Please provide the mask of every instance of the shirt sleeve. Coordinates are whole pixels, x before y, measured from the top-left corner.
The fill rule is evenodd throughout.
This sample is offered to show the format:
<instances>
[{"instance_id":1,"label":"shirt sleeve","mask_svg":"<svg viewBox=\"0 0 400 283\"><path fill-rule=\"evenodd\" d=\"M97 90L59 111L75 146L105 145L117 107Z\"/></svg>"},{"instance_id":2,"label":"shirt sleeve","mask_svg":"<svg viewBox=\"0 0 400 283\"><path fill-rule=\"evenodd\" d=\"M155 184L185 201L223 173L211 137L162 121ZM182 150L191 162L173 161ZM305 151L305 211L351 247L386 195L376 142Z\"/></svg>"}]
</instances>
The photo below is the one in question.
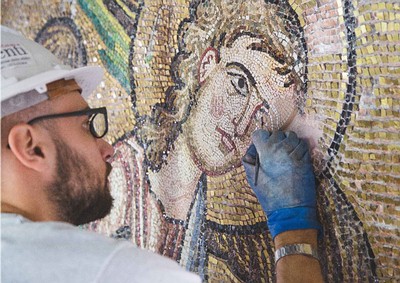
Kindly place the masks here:
<instances>
[{"instance_id":1,"label":"shirt sleeve","mask_svg":"<svg viewBox=\"0 0 400 283\"><path fill-rule=\"evenodd\" d=\"M193 273L186 271L174 261L168 258L140 248L133 247L127 243L127 245L120 245L114 251L105 261L99 273L95 282L104 283L108 282L123 283L133 282L142 283L200 283L201 281L200 277Z\"/></svg>"}]
</instances>

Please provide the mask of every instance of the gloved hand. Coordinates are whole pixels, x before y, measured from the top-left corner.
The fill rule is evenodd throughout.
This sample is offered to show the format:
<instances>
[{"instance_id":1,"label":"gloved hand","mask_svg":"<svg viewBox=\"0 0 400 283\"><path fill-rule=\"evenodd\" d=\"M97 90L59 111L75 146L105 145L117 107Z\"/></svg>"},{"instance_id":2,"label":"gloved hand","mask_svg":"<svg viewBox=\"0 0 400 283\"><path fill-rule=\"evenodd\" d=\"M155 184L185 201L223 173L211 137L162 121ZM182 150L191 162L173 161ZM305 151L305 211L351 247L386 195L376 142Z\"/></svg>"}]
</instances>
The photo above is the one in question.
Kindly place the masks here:
<instances>
[{"instance_id":1,"label":"gloved hand","mask_svg":"<svg viewBox=\"0 0 400 283\"><path fill-rule=\"evenodd\" d=\"M268 218L268 226L273 238L284 231L302 229L321 229L316 217L316 202L315 179L310 155L308 146L304 140L299 139L294 132L283 133L282 131L274 132L270 136L269 132L262 130L256 130L252 136L253 143L249 148L242 160L245 169L248 182L255 193ZM257 169L256 163L257 153L259 160L259 169ZM257 183L255 178L258 174Z\"/></svg>"}]
</instances>

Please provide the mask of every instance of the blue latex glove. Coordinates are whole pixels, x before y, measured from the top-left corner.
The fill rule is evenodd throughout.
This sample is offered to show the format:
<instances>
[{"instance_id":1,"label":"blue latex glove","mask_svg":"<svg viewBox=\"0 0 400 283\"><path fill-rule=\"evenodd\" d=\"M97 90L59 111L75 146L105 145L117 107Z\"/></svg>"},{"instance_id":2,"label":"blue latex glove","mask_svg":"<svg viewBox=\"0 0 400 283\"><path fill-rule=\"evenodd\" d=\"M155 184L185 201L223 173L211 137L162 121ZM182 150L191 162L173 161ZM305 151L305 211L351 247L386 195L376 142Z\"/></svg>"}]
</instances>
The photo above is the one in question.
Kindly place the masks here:
<instances>
[{"instance_id":1,"label":"blue latex glove","mask_svg":"<svg viewBox=\"0 0 400 283\"><path fill-rule=\"evenodd\" d=\"M252 136L253 143L249 148L242 160L246 173L248 182L255 193L268 218L268 226L273 238L277 235L288 230L307 229L321 229L316 217L316 202L315 179L310 155L307 143L303 140L299 139L294 132L289 132L285 133L281 131L270 133L264 130L256 130ZM259 160L259 169L257 169L256 163L257 153ZM257 182L254 181L257 174Z\"/></svg>"}]
</instances>

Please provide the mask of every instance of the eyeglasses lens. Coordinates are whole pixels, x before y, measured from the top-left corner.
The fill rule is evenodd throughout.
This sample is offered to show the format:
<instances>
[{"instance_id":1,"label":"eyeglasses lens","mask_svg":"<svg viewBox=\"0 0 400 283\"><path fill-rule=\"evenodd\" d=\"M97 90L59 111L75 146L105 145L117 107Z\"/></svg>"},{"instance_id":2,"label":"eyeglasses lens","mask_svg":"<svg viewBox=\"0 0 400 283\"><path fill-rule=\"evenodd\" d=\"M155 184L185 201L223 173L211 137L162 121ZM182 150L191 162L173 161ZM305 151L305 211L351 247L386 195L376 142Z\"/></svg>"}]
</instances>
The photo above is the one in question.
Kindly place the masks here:
<instances>
[{"instance_id":1,"label":"eyeglasses lens","mask_svg":"<svg viewBox=\"0 0 400 283\"><path fill-rule=\"evenodd\" d=\"M102 113L98 113L94 115L91 120L91 126L92 134L96 136L95 137L99 138L102 137L106 134L107 130L107 125L106 116Z\"/></svg>"}]
</instances>

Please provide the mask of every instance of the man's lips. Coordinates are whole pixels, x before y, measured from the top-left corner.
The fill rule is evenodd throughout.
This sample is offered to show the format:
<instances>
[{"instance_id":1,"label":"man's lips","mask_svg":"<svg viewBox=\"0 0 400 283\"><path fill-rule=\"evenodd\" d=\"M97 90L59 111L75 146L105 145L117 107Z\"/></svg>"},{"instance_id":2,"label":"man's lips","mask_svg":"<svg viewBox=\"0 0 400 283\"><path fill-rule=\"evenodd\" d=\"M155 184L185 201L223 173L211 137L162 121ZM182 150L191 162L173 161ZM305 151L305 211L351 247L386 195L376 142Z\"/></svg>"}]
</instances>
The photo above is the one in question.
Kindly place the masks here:
<instances>
[{"instance_id":1,"label":"man's lips","mask_svg":"<svg viewBox=\"0 0 400 283\"><path fill-rule=\"evenodd\" d=\"M216 131L221 134L221 142L224 146L228 153L233 151L236 150L237 150L236 146L231 136L232 135L230 135L219 127L216 127Z\"/></svg>"}]
</instances>

